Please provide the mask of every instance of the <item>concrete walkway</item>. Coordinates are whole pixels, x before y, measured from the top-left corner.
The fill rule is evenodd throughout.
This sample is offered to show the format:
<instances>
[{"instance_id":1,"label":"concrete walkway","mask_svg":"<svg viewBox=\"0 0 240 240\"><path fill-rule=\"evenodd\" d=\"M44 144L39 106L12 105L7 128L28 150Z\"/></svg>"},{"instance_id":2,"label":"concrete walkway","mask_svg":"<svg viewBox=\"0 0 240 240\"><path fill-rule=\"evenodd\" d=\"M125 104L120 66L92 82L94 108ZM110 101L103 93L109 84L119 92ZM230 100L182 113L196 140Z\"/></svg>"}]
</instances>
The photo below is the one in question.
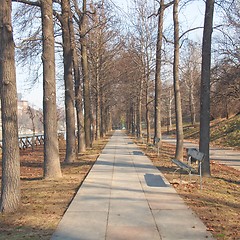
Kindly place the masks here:
<instances>
[{"instance_id":1,"label":"concrete walkway","mask_svg":"<svg viewBox=\"0 0 240 240\"><path fill-rule=\"evenodd\" d=\"M211 161L215 161L220 164L224 164L235 169L240 171L240 151L235 151L227 149L216 147L210 147L210 159ZM199 148L198 144L195 144L184 140L184 147L189 148ZM170 137L164 135L163 137L163 141L173 144L176 144L176 139L172 138L168 138Z\"/></svg>"},{"instance_id":2,"label":"concrete walkway","mask_svg":"<svg viewBox=\"0 0 240 240\"><path fill-rule=\"evenodd\" d=\"M201 221L185 204L168 182L152 163L126 135L117 130L105 148L80 188L74 199L59 224L51 239L54 240L71 240L75 239L88 240L152 240L168 239L177 240L179 239L190 240L212 239L211 235Z\"/></svg>"}]
</instances>

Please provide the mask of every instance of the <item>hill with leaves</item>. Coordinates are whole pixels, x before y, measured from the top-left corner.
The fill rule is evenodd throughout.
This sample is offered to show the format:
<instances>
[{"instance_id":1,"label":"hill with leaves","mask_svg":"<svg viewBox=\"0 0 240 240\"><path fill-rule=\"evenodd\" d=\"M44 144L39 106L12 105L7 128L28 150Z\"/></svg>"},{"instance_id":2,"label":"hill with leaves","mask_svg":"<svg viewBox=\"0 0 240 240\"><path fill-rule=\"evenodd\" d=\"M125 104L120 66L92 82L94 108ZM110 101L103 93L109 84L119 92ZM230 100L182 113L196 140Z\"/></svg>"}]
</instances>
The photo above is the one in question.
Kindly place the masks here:
<instances>
[{"instance_id":1,"label":"hill with leaves","mask_svg":"<svg viewBox=\"0 0 240 240\"><path fill-rule=\"evenodd\" d=\"M234 149L240 149L240 114L237 115L228 119L218 119L211 121L210 132L210 140L212 145L216 145L224 147L230 147ZM184 128L184 138L187 139L191 139L198 140L199 138L199 123L194 125L185 125ZM172 130L170 134L174 134L174 130L173 132Z\"/></svg>"}]
</instances>

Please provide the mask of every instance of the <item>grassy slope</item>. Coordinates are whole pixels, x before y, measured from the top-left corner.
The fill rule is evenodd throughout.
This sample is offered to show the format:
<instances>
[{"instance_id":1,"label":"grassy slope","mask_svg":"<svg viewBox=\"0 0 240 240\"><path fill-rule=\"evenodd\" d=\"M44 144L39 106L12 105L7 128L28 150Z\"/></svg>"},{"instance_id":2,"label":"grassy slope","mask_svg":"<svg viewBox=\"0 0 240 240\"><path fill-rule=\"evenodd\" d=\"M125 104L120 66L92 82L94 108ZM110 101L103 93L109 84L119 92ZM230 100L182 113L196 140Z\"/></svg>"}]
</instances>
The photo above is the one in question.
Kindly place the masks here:
<instances>
[{"instance_id":1,"label":"grassy slope","mask_svg":"<svg viewBox=\"0 0 240 240\"><path fill-rule=\"evenodd\" d=\"M217 119L211 122L210 133L211 140L211 144L216 145L220 145L223 147L230 147L236 149L240 149L240 114L229 119ZM199 124L197 124L193 126L191 125L185 125L184 128L184 138L187 139L191 139L198 140L199 136ZM174 133L173 131L170 133Z\"/></svg>"}]
</instances>

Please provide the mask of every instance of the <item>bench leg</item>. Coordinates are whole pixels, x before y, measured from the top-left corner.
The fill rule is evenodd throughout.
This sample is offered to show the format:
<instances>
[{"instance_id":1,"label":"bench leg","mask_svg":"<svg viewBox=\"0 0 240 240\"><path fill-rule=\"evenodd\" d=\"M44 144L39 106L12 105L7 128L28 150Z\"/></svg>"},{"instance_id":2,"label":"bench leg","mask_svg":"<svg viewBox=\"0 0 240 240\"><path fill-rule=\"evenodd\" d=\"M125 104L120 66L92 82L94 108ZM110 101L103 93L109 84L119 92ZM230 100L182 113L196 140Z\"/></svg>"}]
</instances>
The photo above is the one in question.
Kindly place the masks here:
<instances>
[{"instance_id":1,"label":"bench leg","mask_svg":"<svg viewBox=\"0 0 240 240\"><path fill-rule=\"evenodd\" d=\"M202 190L202 172L201 161L199 165L200 165L199 173L200 179L200 190Z\"/></svg>"},{"instance_id":2,"label":"bench leg","mask_svg":"<svg viewBox=\"0 0 240 240\"><path fill-rule=\"evenodd\" d=\"M172 177L172 181L173 181L175 173L179 170L181 169L179 168L177 168L173 173Z\"/></svg>"}]
</instances>

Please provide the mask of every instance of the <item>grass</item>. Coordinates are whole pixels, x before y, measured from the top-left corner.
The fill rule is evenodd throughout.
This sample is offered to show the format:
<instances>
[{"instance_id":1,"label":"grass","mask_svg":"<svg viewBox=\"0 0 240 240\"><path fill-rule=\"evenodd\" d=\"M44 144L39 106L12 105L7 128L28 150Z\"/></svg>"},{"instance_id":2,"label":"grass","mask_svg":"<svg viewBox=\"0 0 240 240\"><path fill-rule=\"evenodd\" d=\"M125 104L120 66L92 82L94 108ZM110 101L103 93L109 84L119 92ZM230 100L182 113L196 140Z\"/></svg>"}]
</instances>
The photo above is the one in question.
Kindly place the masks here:
<instances>
[{"instance_id":1,"label":"grass","mask_svg":"<svg viewBox=\"0 0 240 240\"><path fill-rule=\"evenodd\" d=\"M177 173L173 178L173 174L175 167L171 162L171 160L174 156L175 146L163 143L158 158L156 151L154 151L141 142L135 141L139 146L152 161L157 168L161 171L168 180L175 188L179 194L184 200L195 212L203 221L207 227L208 230L211 231L215 238L221 240L228 240L226 239L236 240L240 239L240 186L239 171L232 168L214 163L211 164L211 168L212 178L203 178L203 189L200 191L199 178L196 176L191 183L189 180L189 175L182 175L182 181L181 185Z\"/></svg>"},{"instance_id":2,"label":"grass","mask_svg":"<svg viewBox=\"0 0 240 240\"><path fill-rule=\"evenodd\" d=\"M65 150L65 146L64 142L60 142L60 153L63 178L53 181L46 180L42 179L43 152L43 148L39 147L33 152L30 150L21 151L21 180L22 204L18 212L11 214L6 214L0 215L0 240L7 239L15 240L29 239L33 240L42 239L46 240L50 238L57 226L57 225L88 172L108 140L107 138L95 143L93 149L86 150L86 153L79 156L76 162L69 164L63 162ZM179 180L176 174L175 180L172 173L175 169L170 160L174 157L175 146L170 145L163 143L161 148L159 158L155 151L138 141L140 147L172 184L176 189L179 194L204 222L208 229L214 236L217 240L236 240L240 239L240 186L239 171L226 166L215 163L211 163L212 178L203 178L203 190L199 191L199 182L197 178L191 183L187 175L183 175L183 183L179 185ZM216 121L212 124L212 128L216 136L213 143L220 144L228 142L227 146L236 146L233 148L239 148L239 116L229 120L229 125L224 121ZM195 128L187 128L184 129L189 131L189 137L191 136L195 142L198 130ZM221 131L228 133L227 136L232 134L232 139L228 139Z\"/></svg>"},{"instance_id":3,"label":"grass","mask_svg":"<svg viewBox=\"0 0 240 240\"><path fill-rule=\"evenodd\" d=\"M224 147L229 147L237 149L240 149L240 115L235 116L228 119L217 119L211 122L210 129L210 140L211 144L218 145ZM194 126L190 125L185 125L184 128L184 137L187 139L198 139L199 137L199 124L195 124ZM171 133L174 134L173 130Z\"/></svg>"},{"instance_id":4,"label":"grass","mask_svg":"<svg viewBox=\"0 0 240 240\"><path fill-rule=\"evenodd\" d=\"M8 239L15 240L28 239L30 240L49 239L55 230L57 225L88 172L101 152L108 140L108 137L99 141L95 142L92 149L88 149L85 153L78 156L76 162L67 164L63 162L65 155L65 142L61 141L60 144L60 154L63 177L57 180L46 180L42 178L43 174L43 147L41 146L37 147L33 153L30 149L21 151L21 205L18 211L14 213L0 215L0 240L4 240Z\"/></svg>"},{"instance_id":5,"label":"grass","mask_svg":"<svg viewBox=\"0 0 240 240\"><path fill-rule=\"evenodd\" d=\"M157 153L139 141L135 140L148 157L152 160L154 164L165 176L175 188L179 194L184 200L196 213L200 217L216 239L223 240L233 239L236 240L240 239L240 177L240 172L237 170L227 166L218 164L214 160L211 164L211 177L209 178L203 177L203 188L201 191L198 178L193 179L194 181L190 182L188 175L183 175L181 185L177 174L173 178L173 174L175 167L170 160L174 158L175 146L163 143L161 147L159 157L157 157ZM238 115L229 119L219 119L211 122L211 145L240 150L240 115ZM192 139L192 141L197 142L199 137L199 125L189 126L191 125L184 125L184 135L185 139ZM173 130L170 134L174 134Z\"/></svg>"}]
</instances>

